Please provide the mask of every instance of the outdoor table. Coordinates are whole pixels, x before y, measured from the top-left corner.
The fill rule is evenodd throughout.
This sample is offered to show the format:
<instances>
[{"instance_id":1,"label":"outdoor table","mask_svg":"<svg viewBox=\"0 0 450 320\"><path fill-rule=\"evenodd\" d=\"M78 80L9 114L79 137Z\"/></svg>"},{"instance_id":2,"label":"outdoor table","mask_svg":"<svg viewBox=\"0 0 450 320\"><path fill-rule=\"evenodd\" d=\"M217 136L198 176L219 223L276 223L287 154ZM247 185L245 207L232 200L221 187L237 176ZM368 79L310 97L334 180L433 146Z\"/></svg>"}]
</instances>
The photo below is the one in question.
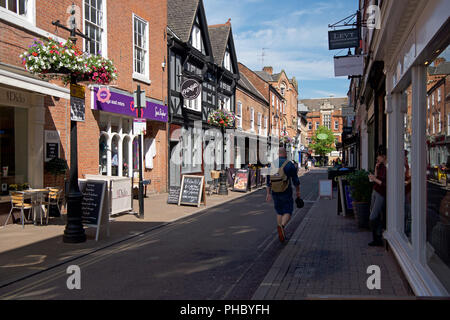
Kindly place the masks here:
<instances>
[{"instance_id":1,"label":"outdoor table","mask_svg":"<svg viewBox=\"0 0 450 320\"><path fill-rule=\"evenodd\" d=\"M41 218L41 225L42 223L42 217L43 203L42 205L43 199L43 195L48 194L51 192L47 189L29 189L22 191L29 195L30 193L30 198L32 199L33 213L33 222L36 226L37 223L36 218L37 216L35 210L38 209L39 211L39 215ZM33 197L34 196L37 198L33 199Z\"/></svg>"}]
</instances>

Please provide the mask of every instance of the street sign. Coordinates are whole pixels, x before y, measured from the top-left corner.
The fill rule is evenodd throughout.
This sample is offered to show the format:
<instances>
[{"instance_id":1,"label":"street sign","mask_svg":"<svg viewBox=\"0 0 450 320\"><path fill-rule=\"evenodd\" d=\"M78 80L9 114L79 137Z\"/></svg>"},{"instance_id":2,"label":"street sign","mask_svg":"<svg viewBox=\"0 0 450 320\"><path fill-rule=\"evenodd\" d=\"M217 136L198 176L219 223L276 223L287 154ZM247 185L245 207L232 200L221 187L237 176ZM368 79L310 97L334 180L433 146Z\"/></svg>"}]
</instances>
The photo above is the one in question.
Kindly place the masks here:
<instances>
[{"instance_id":1,"label":"street sign","mask_svg":"<svg viewBox=\"0 0 450 320\"><path fill-rule=\"evenodd\" d=\"M360 46L359 31L356 27L352 29L347 29L341 30L329 31L329 50L343 49L348 48L357 48Z\"/></svg>"},{"instance_id":2,"label":"street sign","mask_svg":"<svg viewBox=\"0 0 450 320\"><path fill-rule=\"evenodd\" d=\"M140 135L144 133L145 130L146 132L146 126L147 124L146 119L135 118L133 122L133 131L135 135Z\"/></svg>"},{"instance_id":3,"label":"street sign","mask_svg":"<svg viewBox=\"0 0 450 320\"><path fill-rule=\"evenodd\" d=\"M201 86L199 82L197 80L193 79L187 79L182 82L181 87L181 93L184 99L189 100L195 100L201 93Z\"/></svg>"},{"instance_id":4,"label":"street sign","mask_svg":"<svg viewBox=\"0 0 450 320\"><path fill-rule=\"evenodd\" d=\"M145 91L140 91L140 105L142 108L146 108L146 98ZM137 91L134 91L133 95L134 101L134 105L135 107L139 107L138 102L138 96Z\"/></svg>"},{"instance_id":5,"label":"street sign","mask_svg":"<svg viewBox=\"0 0 450 320\"><path fill-rule=\"evenodd\" d=\"M84 122L85 120L85 90L84 86L79 85L75 84L71 84L70 87L70 95L71 117L71 121Z\"/></svg>"}]
</instances>

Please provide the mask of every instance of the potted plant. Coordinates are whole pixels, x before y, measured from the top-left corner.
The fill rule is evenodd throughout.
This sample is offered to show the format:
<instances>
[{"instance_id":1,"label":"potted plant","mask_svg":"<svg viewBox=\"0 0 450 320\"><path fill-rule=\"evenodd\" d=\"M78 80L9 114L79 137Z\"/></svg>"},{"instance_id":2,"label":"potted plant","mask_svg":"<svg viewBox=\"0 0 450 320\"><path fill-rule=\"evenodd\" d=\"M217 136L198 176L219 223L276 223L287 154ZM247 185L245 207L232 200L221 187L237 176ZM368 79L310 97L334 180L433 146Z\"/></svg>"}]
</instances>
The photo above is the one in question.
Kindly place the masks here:
<instances>
[{"instance_id":1,"label":"potted plant","mask_svg":"<svg viewBox=\"0 0 450 320\"><path fill-rule=\"evenodd\" d=\"M373 185L369 180L368 176L369 172L362 170L358 170L348 176L347 179L351 187L351 194L353 201L353 206L355 213L355 217L358 222L358 226L361 228L369 228L370 203Z\"/></svg>"},{"instance_id":2,"label":"potted plant","mask_svg":"<svg viewBox=\"0 0 450 320\"><path fill-rule=\"evenodd\" d=\"M223 128L230 128L234 126L235 116L233 113L226 110L213 110L209 115L207 120L208 124Z\"/></svg>"}]
</instances>

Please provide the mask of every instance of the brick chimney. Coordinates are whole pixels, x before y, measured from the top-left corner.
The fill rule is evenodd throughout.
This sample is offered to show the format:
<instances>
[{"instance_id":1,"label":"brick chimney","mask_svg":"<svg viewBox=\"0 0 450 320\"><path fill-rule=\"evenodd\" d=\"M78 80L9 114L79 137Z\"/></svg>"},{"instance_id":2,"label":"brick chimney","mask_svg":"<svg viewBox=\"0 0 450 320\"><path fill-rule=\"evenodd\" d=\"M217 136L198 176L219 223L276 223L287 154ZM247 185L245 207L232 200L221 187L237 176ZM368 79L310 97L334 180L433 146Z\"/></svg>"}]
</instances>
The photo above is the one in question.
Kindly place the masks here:
<instances>
[{"instance_id":1,"label":"brick chimney","mask_svg":"<svg viewBox=\"0 0 450 320\"><path fill-rule=\"evenodd\" d=\"M266 66L263 68L263 72L264 71L269 74L272 75L273 73L273 67L271 66Z\"/></svg>"}]
</instances>

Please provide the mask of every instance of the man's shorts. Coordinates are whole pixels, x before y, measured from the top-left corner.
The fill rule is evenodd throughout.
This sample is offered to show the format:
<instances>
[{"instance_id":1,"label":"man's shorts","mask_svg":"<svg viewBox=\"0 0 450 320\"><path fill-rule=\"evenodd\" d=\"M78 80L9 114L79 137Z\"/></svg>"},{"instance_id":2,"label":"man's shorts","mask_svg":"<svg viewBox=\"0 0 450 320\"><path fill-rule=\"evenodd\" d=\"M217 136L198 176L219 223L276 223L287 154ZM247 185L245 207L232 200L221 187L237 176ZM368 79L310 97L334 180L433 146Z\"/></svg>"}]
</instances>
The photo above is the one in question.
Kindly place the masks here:
<instances>
[{"instance_id":1,"label":"man's shorts","mask_svg":"<svg viewBox=\"0 0 450 320\"><path fill-rule=\"evenodd\" d=\"M290 214L292 215L294 207L294 200L292 194L293 193L278 193L272 192L272 196L274 203L275 211L276 211L278 215Z\"/></svg>"}]
</instances>

